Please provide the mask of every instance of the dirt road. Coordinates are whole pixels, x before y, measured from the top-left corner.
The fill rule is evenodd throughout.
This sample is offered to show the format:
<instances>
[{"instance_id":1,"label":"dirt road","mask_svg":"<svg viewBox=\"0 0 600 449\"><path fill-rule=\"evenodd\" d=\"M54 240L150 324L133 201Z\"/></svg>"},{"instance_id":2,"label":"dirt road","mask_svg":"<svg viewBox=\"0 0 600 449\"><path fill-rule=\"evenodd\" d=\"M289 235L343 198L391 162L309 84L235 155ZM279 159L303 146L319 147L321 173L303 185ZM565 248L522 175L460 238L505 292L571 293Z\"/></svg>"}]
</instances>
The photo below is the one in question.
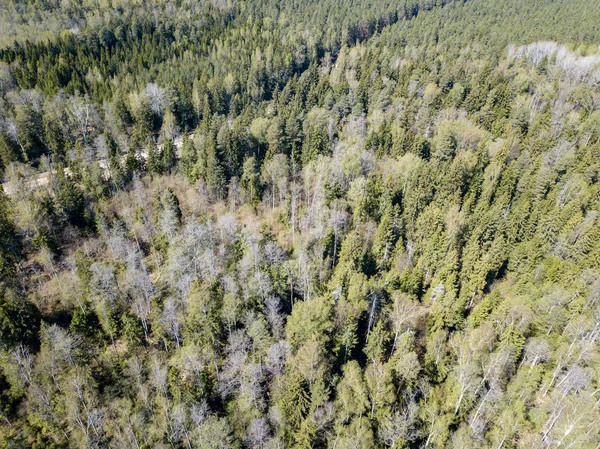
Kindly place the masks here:
<instances>
[{"instance_id":1,"label":"dirt road","mask_svg":"<svg viewBox=\"0 0 600 449\"><path fill-rule=\"evenodd\" d=\"M31 179L25 180L23 184L12 182L7 182L2 184L4 192L7 196L11 196L15 194L19 188L35 189L49 184L51 177L51 172L44 172L37 175ZM100 159L96 161L103 170L106 178L110 178L109 164L107 159ZM176 157L181 158L181 149L183 141L183 137L180 136L174 139L174 145L176 152ZM145 161L148 157L148 153L145 151L141 151L140 155ZM158 145L158 150L162 152L164 144ZM70 170L68 168L64 170L67 175L70 175ZM192 139L194 135L189 135L190 139ZM124 156L121 162L124 162L125 158Z\"/></svg>"}]
</instances>

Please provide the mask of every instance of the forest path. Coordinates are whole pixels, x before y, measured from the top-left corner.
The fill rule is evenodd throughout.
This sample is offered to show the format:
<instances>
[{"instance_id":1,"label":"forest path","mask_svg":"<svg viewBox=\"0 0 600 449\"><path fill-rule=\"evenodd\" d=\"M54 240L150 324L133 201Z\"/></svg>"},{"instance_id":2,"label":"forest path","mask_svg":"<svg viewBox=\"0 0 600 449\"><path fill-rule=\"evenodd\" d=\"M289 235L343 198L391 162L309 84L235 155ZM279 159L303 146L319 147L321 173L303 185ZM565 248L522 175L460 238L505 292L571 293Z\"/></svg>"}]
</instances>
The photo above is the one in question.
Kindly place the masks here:
<instances>
[{"instance_id":1,"label":"forest path","mask_svg":"<svg viewBox=\"0 0 600 449\"><path fill-rule=\"evenodd\" d=\"M24 183L8 182L1 184L4 190L4 194L8 196L14 195L18 189L23 187L33 189L45 186L49 184L52 176L55 172L47 171L36 175L33 179L27 179ZM107 158L95 160L103 171L106 179L110 178L109 162ZM183 142L183 136L178 136L173 141L177 158L181 158L181 149ZM139 153L144 160L147 160L148 156L147 150ZM158 150L162 152L164 148L164 144L157 145ZM65 172L68 176L70 174L70 170L66 167ZM121 162L124 162L126 156L123 156ZM193 139L193 134L191 134L189 139Z\"/></svg>"}]
</instances>

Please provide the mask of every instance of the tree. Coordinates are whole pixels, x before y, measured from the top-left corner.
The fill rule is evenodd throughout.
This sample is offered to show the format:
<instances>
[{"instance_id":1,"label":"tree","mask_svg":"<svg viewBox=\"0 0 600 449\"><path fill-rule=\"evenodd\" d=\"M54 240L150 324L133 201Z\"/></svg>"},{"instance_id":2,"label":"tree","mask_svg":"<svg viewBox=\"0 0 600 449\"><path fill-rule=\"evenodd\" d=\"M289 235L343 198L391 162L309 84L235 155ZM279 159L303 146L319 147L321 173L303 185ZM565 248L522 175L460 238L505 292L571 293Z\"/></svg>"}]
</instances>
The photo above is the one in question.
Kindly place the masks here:
<instances>
[{"instance_id":1,"label":"tree","mask_svg":"<svg viewBox=\"0 0 600 449\"><path fill-rule=\"evenodd\" d=\"M399 231L397 223L399 212L397 206L396 208L388 206L385 211L380 221L373 245L373 252L381 270L385 268L392 256L393 249L399 236Z\"/></svg>"},{"instance_id":2,"label":"tree","mask_svg":"<svg viewBox=\"0 0 600 449\"><path fill-rule=\"evenodd\" d=\"M149 172L155 174L162 174L165 170L164 162L162 153L160 152L156 143L151 137L148 141L146 166Z\"/></svg>"},{"instance_id":3,"label":"tree","mask_svg":"<svg viewBox=\"0 0 600 449\"><path fill-rule=\"evenodd\" d=\"M187 178L192 182L196 180L196 174L194 168L197 163L198 159L197 151L195 147L194 143L188 134L184 134L182 142L181 155L181 163L183 171Z\"/></svg>"},{"instance_id":4,"label":"tree","mask_svg":"<svg viewBox=\"0 0 600 449\"><path fill-rule=\"evenodd\" d=\"M8 199L4 195L2 187L0 187L0 274L7 279L14 273L15 264L19 258L20 254L20 239L13 221Z\"/></svg>"},{"instance_id":5,"label":"tree","mask_svg":"<svg viewBox=\"0 0 600 449\"><path fill-rule=\"evenodd\" d=\"M395 447L399 446L405 442L414 440L417 436L415 430L415 423L416 425L418 406L412 399L408 404L403 404L402 410L398 410L388 415L378 427L378 435L380 440L388 447Z\"/></svg>"},{"instance_id":6,"label":"tree","mask_svg":"<svg viewBox=\"0 0 600 449\"><path fill-rule=\"evenodd\" d=\"M273 157L276 154L285 152L285 147L282 145L283 135L284 134L283 125L279 116L276 116L272 121L270 125L267 130L266 138L268 147L267 158Z\"/></svg>"},{"instance_id":7,"label":"tree","mask_svg":"<svg viewBox=\"0 0 600 449\"><path fill-rule=\"evenodd\" d=\"M17 130L18 142L27 160L35 160L47 151L43 139L43 125L41 113L35 109L33 105L27 103L25 104L19 104L15 106L15 121Z\"/></svg>"},{"instance_id":8,"label":"tree","mask_svg":"<svg viewBox=\"0 0 600 449\"><path fill-rule=\"evenodd\" d=\"M24 155L20 146L19 143L16 130L16 125L12 122L5 122L4 127L0 127L0 173L3 173L5 168L9 166L12 162L24 160Z\"/></svg>"},{"instance_id":9,"label":"tree","mask_svg":"<svg viewBox=\"0 0 600 449\"><path fill-rule=\"evenodd\" d=\"M91 308L89 303L83 303L81 306L76 308L73 313L70 324L69 329L73 334L80 334L94 340L101 336L100 340L102 341L103 335L98 335L98 330L100 327L100 322L97 315L93 309Z\"/></svg>"},{"instance_id":10,"label":"tree","mask_svg":"<svg viewBox=\"0 0 600 449\"><path fill-rule=\"evenodd\" d=\"M41 314L38 308L26 298L24 298L11 291L4 290L0 296L0 344L5 350L21 344L35 348L39 343L39 334Z\"/></svg>"},{"instance_id":11,"label":"tree","mask_svg":"<svg viewBox=\"0 0 600 449\"><path fill-rule=\"evenodd\" d=\"M144 340L144 330L140 321L133 316L126 313L121 316L122 330L122 334L126 342L127 342L128 350L132 352L136 350L140 346L141 346Z\"/></svg>"},{"instance_id":12,"label":"tree","mask_svg":"<svg viewBox=\"0 0 600 449\"><path fill-rule=\"evenodd\" d=\"M200 426L198 428L196 432L197 438L195 438L196 446L199 449L218 449L235 448L239 447L239 443L234 437L230 426L228 422L225 418L218 418L215 416L211 416Z\"/></svg>"},{"instance_id":13,"label":"tree","mask_svg":"<svg viewBox=\"0 0 600 449\"><path fill-rule=\"evenodd\" d=\"M82 98L76 95L71 101L68 109L69 115L75 126L82 140L84 147L88 147L88 135L90 130L94 125L96 121L94 106L89 102L89 98L86 97Z\"/></svg>"},{"instance_id":14,"label":"tree","mask_svg":"<svg viewBox=\"0 0 600 449\"><path fill-rule=\"evenodd\" d=\"M223 198L225 191L225 184L226 184L224 171L218 158L216 145L213 137L209 135L204 137L202 146L199 151L195 172L200 177L204 179L213 197L219 199Z\"/></svg>"},{"instance_id":15,"label":"tree","mask_svg":"<svg viewBox=\"0 0 600 449\"><path fill-rule=\"evenodd\" d=\"M182 331L182 336L186 342L193 343L205 348L213 347L218 340L221 330L221 324L218 313L219 308L218 297L218 291L215 286L212 287L196 282L191 287L190 295L187 300L187 306L184 321L185 325Z\"/></svg>"},{"instance_id":16,"label":"tree","mask_svg":"<svg viewBox=\"0 0 600 449\"><path fill-rule=\"evenodd\" d=\"M310 400L307 383L296 370L291 370L285 375L284 382L279 384L277 399L277 404L287 424L285 430L288 435L289 440L294 433L301 425L309 410L310 404Z\"/></svg>"},{"instance_id":17,"label":"tree","mask_svg":"<svg viewBox=\"0 0 600 449\"><path fill-rule=\"evenodd\" d=\"M240 181L240 186L242 189L244 201L253 205L256 205L260 200L260 190L259 175L256 164L256 159L252 156L247 158L243 165L242 174Z\"/></svg>"},{"instance_id":18,"label":"tree","mask_svg":"<svg viewBox=\"0 0 600 449\"><path fill-rule=\"evenodd\" d=\"M138 94L131 93L129 97L129 101L131 105L131 109L134 122L134 141L140 143L145 141L154 130L154 113L148 101L145 97ZM122 120L125 121L127 117L123 117Z\"/></svg>"},{"instance_id":19,"label":"tree","mask_svg":"<svg viewBox=\"0 0 600 449\"><path fill-rule=\"evenodd\" d=\"M163 118L162 127L162 132L167 139L174 139L177 135L179 133L179 129L176 122L176 118L170 108L167 108Z\"/></svg>"},{"instance_id":20,"label":"tree","mask_svg":"<svg viewBox=\"0 0 600 449\"><path fill-rule=\"evenodd\" d=\"M91 294L100 323L104 331L110 338L115 354L118 354L116 344L116 340L118 333L118 326L117 315L119 304L119 293L114 271L110 265L98 262L96 262L89 267L92 275L91 286Z\"/></svg>"},{"instance_id":21,"label":"tree","mask_svg":"<svg viewBox=\"0 0 600 449\"><path fill-rule=\"evenodd\" d=\"M194 109L196 116L197 122L200 122L203 113L206 111L210 112L209 105L208 95L206 92L206 80L195 79L192 88L192 101Z\"/></svg>"},{"instance_id":22,"label":"tree","mask_svg":"<svg viewBox=\"0 0 600 449\"><path fill-rule=\"evenodd\" d=\"M67 222L78 227L82 227L86 225L85 208L85 200L82 192L75 184L73 180L59 167L56 179L56 185L55 189L56 201L59 210L61 214Z\"/></svg>"},{"instance_id":23,"label":"tree","mask_svg":"<svg viewBox=\"0 0 600 449\"><path fill-rule=\"evenodd\" d=\"M288 164L287 157L283 154L275 154L275 155L263 163L261 177L262 182L270 185L272 209L275 209L276 198L278 197L279 202L281 203L287 190L288 172Z\"/></svg>"},{"instance_id":24,"label":"tree","mask_svg":"<svg viewBox=\"0 0 600 449\"><path fill-rule=\"evenodd\" d=\"M395 397L394 386L392 383L392 375L387 366L379 362L373 362L365 369L365 382L368 391L370 403L370 415L372 419L376 414L382 418L387 416L391 413L389 407L394 401Z\"/></svg>"},{"instance_id":25,"label":"tree","mask_svg":"<svg viewBox=\"0 0 600 449\"><path fill-rule=\"evenodd\" d=\"M367 386L364 381L362 371L356 361L352 360L342 367L343 377L337 387L337 401L339 408L339 419L344 422L348 422L351 418L360 417L368 410L370 405Z\"/></svg>"},{"instance_id":26,"label":"tree","mask_svg":"<svg viewBox=\"0 0 600 449\"><path fill-rule=\"evenodd\" d=\"M176 159L175 146L173 141L171 138L167 138L165 141L162 153L162 164L163 170L169 173L174 168L176 163Z\"/></svg>"},{"instance_id":27,"label":"tree","mask_svg":"<svg viewBox=\"0 0 600 449\"><path fill-rule=\"evenodd\" d=\"M237 130L231 128L228 122L224 122L219 129L217 136L218 149L222 157L223 166L227 177L238 176L243 154L239 145Z\"/></svg>"},{"instance_id":28,"label":"tree","mask_svg":"<svg viewBox=\"0 0 600 449\"><path fill-rule=\"evenodd\" d=\"M144 90L144 95L147 101L149 107L154 114L161 116L163 113L167 105L167 100L164 89L163 89L154 83L149 83Z\"/></svg>"},{"instance_id":29,"label":"tree","mask_svg":"<svg viewBox=\"0 0 600 449\"><path fill-rule=\"evenodd\" d=\"M322 341L328 339L332 324L330 317L330 305L325 298L318 298L312 301L297 302L294 306L286 324L286 333L288 341L295 350L304 342L315 336Z\"/></svg>"},{"instance_id":30,"label":"tree","mask_svg":"<svg viewBox=\"0 0 600 449\"><path fill-rule=\"evenodd\" d=\"M598 378L600 326L600 70L600 10L594 2L533 0L412 1L212 1L138 2L10 1L2 2L0 16L0 169L7 197L0 200L0 447L123 448L261 447L328 448L592 448L600 439Z\"/></svg>"},{"instance_id":31,"label":"tree","mask_svg":"<svg viewBox=\"0 0 600 449\"><path fill-rule=\"evenodd\" d=\"M177 221L178 225L181 221L182 217L182 212L180 207L180 203L178 197L174 193L171 188L167 188L163 194L160 199L160 203L163 210L164 211L172 214Z\"/></svg>"}]
</instances>

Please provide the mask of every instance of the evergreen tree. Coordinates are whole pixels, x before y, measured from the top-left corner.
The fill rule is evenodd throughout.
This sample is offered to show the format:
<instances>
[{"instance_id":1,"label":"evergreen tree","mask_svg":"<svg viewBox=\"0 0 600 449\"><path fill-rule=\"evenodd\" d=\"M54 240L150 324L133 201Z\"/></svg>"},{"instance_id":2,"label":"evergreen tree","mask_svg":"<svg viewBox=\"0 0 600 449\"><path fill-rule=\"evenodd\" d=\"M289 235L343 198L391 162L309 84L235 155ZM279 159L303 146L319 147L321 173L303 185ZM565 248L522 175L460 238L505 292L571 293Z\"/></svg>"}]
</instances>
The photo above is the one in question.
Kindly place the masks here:
<instances>
[{"instance_id":1,"label":"evergreen tree","mask_svg":"<svg viewBox=\"0 0 600 449\"><path fill-rule=\"evenodd\" d=\"M260 190L259 175L254 156L247 158L243 165L242 175L240 181L240 186L244 193L245 201L251 204L257 204L260 200Z\"/></svg>"},{"instance_id":2,"label":"evergreen tree","mask_svg":"<svg viewBox=\"0 0 600 449\"><path fill-rule=\"evenodd\" d=\"M175 147L173 140L168 137L165 141L162 153L162 166L167 173L172 171L175 166L176 162L176 158Z\"/></svg>"},{"instance_id":3,"label":"evergreen tree","mask_svg":"<svg viewBox=\"0 0 600 449\"><path fill-rule=\"evenodd\" d=\"M3 290L0 299L0 345L5 349L13 348L19 344L35 348L39 343L40 317L40 312L38 308L27 299L20 296L10 291Z\"/></svg>"},{"instance_id":4,"label":"evergreen tree","mask_svg":"<svg viewBox=\"0 0 600 449\"><path fill-rule=\"evenodd\" d=\"M195 181L195 172L194 168L198 161L198 157L196 149L193 142L188 134L184 134L182 143L181 154L181 164L183 172L190 181L193 182Z\"/></svg>"},{"instance_id":5,"label":"evergreen tree","mask_svg":"<svg viewBox=\"0 0 600 449\"><path fill-rule=\"evenodd\" d=\"M82 192L75 184L71 177L65 173L61 166L57 172L56 200L56 202L59 212L67 222L78 227L82 227L86 225L85 208L85 200Z\"/></svg>"},{"instance_id":6,"label":"evergreen tree","mask_svg":"<svg viewBox=\"0 0 600 449\"><path fill-rule=\"evenodd\" d=\"M14 273L15 265L19 258L20 254L20 239L17 233L17 230L13 222L9 202L0 186L0 273L5 279L9 279L10 275Z\"/></svg>"}]
</instances>

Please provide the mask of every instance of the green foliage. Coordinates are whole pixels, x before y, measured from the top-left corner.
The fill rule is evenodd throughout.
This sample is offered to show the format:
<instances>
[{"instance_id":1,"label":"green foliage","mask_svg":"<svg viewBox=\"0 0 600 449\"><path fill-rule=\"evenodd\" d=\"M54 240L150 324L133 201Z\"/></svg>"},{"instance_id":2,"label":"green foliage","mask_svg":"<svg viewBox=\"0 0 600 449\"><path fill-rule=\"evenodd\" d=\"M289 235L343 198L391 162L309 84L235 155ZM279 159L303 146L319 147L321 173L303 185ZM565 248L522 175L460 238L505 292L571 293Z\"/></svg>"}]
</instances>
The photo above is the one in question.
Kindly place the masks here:
<instances>
[{"instance_id":1,"label":"green foliage","mask_svg":"<svg viewBox=\"0 0 600 449\"><path fill-rule=\"evenodd\" d=\"M94 311L87 304L80 307L75 308L70 324L69 330L74 333L79 333L90 338L93 338L97 336L100 323L98 317Z\"/></svg>"},{"instance_id":2,"label":"green foliage","mask_svg":"<svg viewBox=\"0 0 600 449\"><path fill-rule=\"evenodd\" d=\"M75 183L61 168L58 172L55 199L58 212L62 215L67 222L78 227L82 227L86 225L85 208L85 201L83 193Z\"/></svg>"},{"instance_id":3,"label":"green foliage","mask_svg":"<svg viewBox=\"0 0 600 449\"><path fill-rule=\"evenodd\" d=\"M14 272L14 265L20 254L20 239L17 233L17 230L12 220L10 205L3 192L0 187L0 275L8 277Z\"/></svg>"},{"instance_id":4,"label":"green foliage","mask_svg":"<svg viewBox=\"0 0 600 449\"><path fill-rule=\"evenodd\" d=\"M260 200L260 191L259 174L255 158L250 156L243 164L242 175L240 179L240 186L242 190L244 202L252 204L257 204Z\"/></svg>"},{"instance_id":5,"label":"green foliage","mask_svg":"<svg viewBox=\"0 0 600 449\"><path fill-rule=\"evenodd\" d=\"M34 347L39 344L40 312L36 305L26 298L22 297L17 294L10 291L3 291L0 300L0 344L3 349L12 348L20 344Z\"/></svg>"},{"instance_id":6,"label":"green foliage","mask_svg":"<svg viewBox=\"0 0 600 449\"><path fill-rule=\"evenodd\" d=\"M162 169L166 172L170 172L175 166L176 161L176 157L174 145L172 139L168 138L165 141L162 153L162 165L161 163Z\"/></svg>"},{"instance_id":7,"label":"green foliage","mask_svg":"<svg viewBox=\"0 0 600 449\"><path fill-rule=\"evenodd\" d=\"M121 318L121 324L122 328L121 333L128 346L128 350L134 351L142 345L144 340L144 333L143 329L142 324L139 320L132 316L126 313Z\"/></svg>"},{"instance_id":8,"label":"green foliage","mask_svg":"<svg viewBox=\"0 0 600 449\"><path fill-rule=\"evenodd\" d=\"M364 0L282 1L22 1L7 0L0 10L0 170L5 194L0 200L0 447L316 448L451 447L471 448L596 447L600 434L598 402L600 259L600 118L598 111L599 10L593 2Z\"/></svg>"}]
</instances>

